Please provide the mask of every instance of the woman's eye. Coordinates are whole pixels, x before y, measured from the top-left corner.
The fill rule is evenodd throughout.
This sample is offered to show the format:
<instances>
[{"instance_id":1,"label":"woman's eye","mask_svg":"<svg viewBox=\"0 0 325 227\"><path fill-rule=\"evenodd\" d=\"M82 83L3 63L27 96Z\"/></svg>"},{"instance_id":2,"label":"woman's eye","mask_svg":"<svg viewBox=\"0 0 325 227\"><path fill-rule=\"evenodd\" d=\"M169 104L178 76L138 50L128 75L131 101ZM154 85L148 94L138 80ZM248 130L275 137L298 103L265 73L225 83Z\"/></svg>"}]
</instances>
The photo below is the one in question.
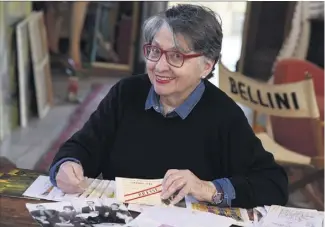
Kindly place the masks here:
<instances>
[{"instance_id":1,"label":"woman's eye","mask_svg":"<svg viewBox=\"0 0 325 227\"><path fill-rule=\"evenodd\" d=\"M177 59L177 58L181 58L183 56L179 53L175 53L175 52L171 54L171 57Z\"/></svg>"},{"instance_id":2,"label":"woman's eye","mask_svg":"<svg viewBox=\"0 0 325 227\"><path fill-rule=\"evenodd\" d=\"M160 50L156 48L152 48L151 51L151 52L155 54L159 54L160 52Z\"/></svg>"},{"instance_id":3,"label":"woman's eye","mask_svg":"<svg viewBox=\"0 0 325 227\"><path fill-rule=\"evenodd\" d=\"M181 54L177 53L175 55L176 58L180 58L181 56Z\"/></svg>"}]
</instances>

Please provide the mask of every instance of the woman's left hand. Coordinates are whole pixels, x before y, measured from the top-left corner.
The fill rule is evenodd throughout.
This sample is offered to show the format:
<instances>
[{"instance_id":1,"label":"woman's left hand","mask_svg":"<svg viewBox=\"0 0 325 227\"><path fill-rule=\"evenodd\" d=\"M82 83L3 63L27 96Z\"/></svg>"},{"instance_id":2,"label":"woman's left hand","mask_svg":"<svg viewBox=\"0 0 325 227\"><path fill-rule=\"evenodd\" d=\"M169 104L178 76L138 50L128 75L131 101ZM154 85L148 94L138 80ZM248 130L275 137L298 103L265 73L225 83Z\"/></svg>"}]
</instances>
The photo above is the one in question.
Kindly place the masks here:
<instances>
[{"instance_id":1,"label":"woman's left hand","mask_svg":"<svg viewBox=\"0 0 325 227\"><path fill-rule=\"evenodd\" d=\"M199 201L210 202L212 201L212 198L216 191L215 186L210 182L201 180L196 176L189 170L182 170L172 169L167 171L163 180L161 198L164 199L168 199L177 192L179 193L175 197L170 203L175 204L182 200L186 195L191 195Z\"/></svg>"}]
</instances>

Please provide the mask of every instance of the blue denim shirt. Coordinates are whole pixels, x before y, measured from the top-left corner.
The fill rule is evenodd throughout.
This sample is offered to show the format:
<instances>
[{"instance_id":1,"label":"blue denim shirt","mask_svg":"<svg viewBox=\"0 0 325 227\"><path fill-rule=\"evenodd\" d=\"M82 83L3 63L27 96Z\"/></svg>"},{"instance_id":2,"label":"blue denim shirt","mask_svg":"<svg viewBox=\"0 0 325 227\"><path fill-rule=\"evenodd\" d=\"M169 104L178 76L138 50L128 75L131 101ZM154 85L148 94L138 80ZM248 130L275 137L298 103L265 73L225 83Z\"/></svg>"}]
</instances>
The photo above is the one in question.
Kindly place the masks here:
<instances>
[{"instance_id":1,"label":"blue denim shirt","mask_svg":"<svg viewBox=\"0 0 325 227\"><path fill-rule=\"evenodd\" d=\"M174 110L166 115L165 117L173 117L180 116L183 120L190 114L192 110L195 106L200 100L205 90L205 86L202 80L201 82L184 102ZM231 201L236 198L235 191L233 186L228 178L222 178L220 179L216 179L212 181L214 185L219 192L222 191L224 195L223 202L218 206L231 206ZM162 114L163 109L161 103L160 105L159 96L155 92L153 87L151 87L145 105L145 110L152 108L158 113ZM68 161L72 161L79 162L78 160L71 158L65 158L56 163L50 170L50 179L53 185L57 186L56 185L55 176L56 178L56 172L58 168L63 162Z\"/></svg>"},{"instance_id":2,"label":"blue denim shirt","mask_svg":"<svg viewBox=\"0 0 325 227\"><path fill-rule=\"evenodd\" d=\"M203 82L201 82L185 101L173 111L167 114L166 117L172 117L179 116L184 120L190 113L195 106L199 101L200 100L205 89L205 86ZM145 104L145 110L147 110L151 108L155 109L158 113L162 114L163 108L160 103L159 98L159 97L155 92L153 87L151 87Z\"/></svg>"}]
</instances>

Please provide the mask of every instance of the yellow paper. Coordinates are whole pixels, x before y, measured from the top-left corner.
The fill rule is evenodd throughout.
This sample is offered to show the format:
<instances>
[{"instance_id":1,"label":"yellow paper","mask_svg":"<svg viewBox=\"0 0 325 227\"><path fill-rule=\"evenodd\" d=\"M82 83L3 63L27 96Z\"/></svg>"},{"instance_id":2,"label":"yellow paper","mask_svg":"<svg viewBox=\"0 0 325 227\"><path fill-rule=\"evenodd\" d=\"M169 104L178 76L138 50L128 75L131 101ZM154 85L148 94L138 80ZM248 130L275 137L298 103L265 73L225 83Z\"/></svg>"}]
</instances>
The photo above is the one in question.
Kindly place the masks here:
<instances>
[{"instance_id":1,"label":"yellow paper","mask_svg":"<svg viewBox=\"0 0 325 227\"><path fill-rule=\"evenodd\" d=\"M160 197L162 188L162 183L163 179L156 179L152 180L142 179L120 178L118 176L115 180L116 184L116 197L119 202L128 203L148 205L163 205Z\"/></svg>"}]
</instances>

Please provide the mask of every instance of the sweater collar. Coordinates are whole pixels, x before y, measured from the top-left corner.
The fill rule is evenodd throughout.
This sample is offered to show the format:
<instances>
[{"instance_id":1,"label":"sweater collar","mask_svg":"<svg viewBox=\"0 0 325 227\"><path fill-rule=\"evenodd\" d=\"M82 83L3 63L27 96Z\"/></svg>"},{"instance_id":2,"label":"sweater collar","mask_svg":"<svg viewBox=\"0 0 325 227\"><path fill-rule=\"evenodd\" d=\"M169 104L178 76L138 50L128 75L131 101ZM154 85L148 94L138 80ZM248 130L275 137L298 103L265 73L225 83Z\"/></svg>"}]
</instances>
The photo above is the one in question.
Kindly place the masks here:
<instances>
[{"instance_id":1,"label":"sweater collar","mask_svg":"<svg viewBox=\"0 0 325 227\"><path fill-rule=\"evenodd\" d=\"M199 101L201 98L203 94L205 89L205 85L203 81L200 82L200 83L189 96L181 105L177 107L174 111L167 114L166 117L174 117L178 115L179 116L184 120L191 112L195 106ZM148 94L145 105L145 110L152 108L157 112L161 114L162 114L162 106L159 100L159 96L154 90L153 86L151 86L151 87Z\"/></svg>"}]
</instances>

